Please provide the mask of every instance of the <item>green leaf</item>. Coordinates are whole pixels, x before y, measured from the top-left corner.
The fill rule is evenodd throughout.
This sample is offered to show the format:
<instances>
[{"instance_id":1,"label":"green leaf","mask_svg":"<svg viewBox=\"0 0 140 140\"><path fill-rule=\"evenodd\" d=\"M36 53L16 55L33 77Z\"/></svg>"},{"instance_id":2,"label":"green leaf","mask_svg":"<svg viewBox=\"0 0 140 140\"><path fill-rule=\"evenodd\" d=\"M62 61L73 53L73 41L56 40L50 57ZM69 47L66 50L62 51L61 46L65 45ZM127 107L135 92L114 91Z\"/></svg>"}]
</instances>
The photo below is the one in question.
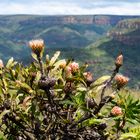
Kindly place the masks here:
<instances>
[{"instance_id":1,"label":"green leaf","mask_svg":"<svg viewBox=\"0 0 140 140\"><path fill-rule=\"evenodd\" d=\"M131 119L127 118L126 121L132 124L137 124L137 121L135 119Z\"/></svg>"},{"instance_id":2,"label":"green leaf","mask_svg":"<svg viewBox=\"0 0 140 140\"><path fill-rule=\"evenodd\" d=\"M10 110L4 110L0 115L0 125L2 123L2 119L4 115L10 112Z\"/></svg>"},{"instance_id":3,"label":"green leaf","mask_svg":"<svg viewBox=\"0 0 140 140\"><path fill-rule=\"evenodd\" d=\"M79 108L78 108L74 115L74 119L77 121L82 118L85 113L85 111L83 109Z\"/></svg>"},{"instance_id":4,"label":"green leaf","mask_svg":"<svg viewBox=\"0 0 140 140\"><path fill-rule=\"evenodd\" d=\"M111 76L106 75L104 76L103 76L98 79L92 84L91 83L91 88L93 88L97 86L99 86L103 84L108 80L109 80Z\"/></svg>"},{"instance_id":5,"label":"green leaf","mask_svg":"<svg viewBox=\"0 0 140 140\"><path fill-rule=\"evenodd\" d=\"M35 81L36 83L40 80L41 76L41 73L38 71L36 75Z\"/></svg>"},{"instance_id":6,"label":"green leaf","mask_svg":"<svg viewBox=\"0 0 140 140\"><path fill-rule=\"evenodd\" d=\"M83 92L88 90L84 87L80 86L81 87L77 87L77 91Z\"/></svg>"},{"instance_id":7,"label":"green leaf","mask_svg":"<svg viewBox=\"0 0 140 140\"><path fill-rule=\"evenodd\" d=\"M122 134L119 140L131 140L133 139L131 138L136 139L137 135L137 134L130 132L128 133Z\"/></svg>"},{"instance_id":8,"label":"green leaf","mask_svg":"<svg viewBox=\"0 0 140 140\"><path fill-rule=\"evenodd\" d=\"M7 68L9 68L11 64L12 64L14 60L12 56L8 61L6 67Z\"/></svg>"},{"instance_id":9,"label":"green leaf","mask_svg":"<svg viewBox=\"0 0 140 140\"><path fill-rule=\"evenodd\" d=\"M11 57L8 61L6 65L6 69L7 67L8 69L12 67L18 63L16 61L15 63L13 57Z\"/></svg>"},{"instance_id":10,"label":"green leaf","mask_svg":"<svg viewBox=\"0 0 140 140\"><path fill-rule=\"evenodd\" d=\"M85 103L85 92L78 92L80 93L76 93L78 94L73 97L78 105L79 106Z\"/></svg>"},{"instance_id":11,"label":"green leaf","mask_svg":"<svg viewBox=\"0 0 140 140\"><path fill-rule=\"evenodd\" d=\"M45 48L43 48L40 54L41 59L43 57L44 49Z\"/></svg>"},{"instance_id":12,"label":"green leaf","mask_svg":"<svg viewBox=\"0 0 140 140\"><path fill-rule=\"evenodd\" d=\"M84 126L91 126L97 124L103 123L103 120L101 119L92 118L87 120L86 120L81 124Z\"/></svg>"},{"instance_id":13,"label":"green leaf","mask_svg":"<svg viewBox=\"0 0 140 140\"><path fill-rule=\"evenodd\" d=\"M0 131L0 140L6 140L6 139L3 133Z\"/></svg>"},{"instance_id":14,"label":"green leaf","mask_svg":"<svg viewBox=\"0 0 140 140\"><path fill-rule=\"evenodd\" d=\"M32 56L34 60L38 61L37 56L35 53L31 53Z\"/></svg>"},{"instance_id":15,"label":"green leaf","mask_svg":"<svg viewBox=\"0 0 140 140\"><path fill-rule=\"evenodd\" d=\"M58 61L53 65L55 66L53 70L55 70L59 68L60 64L67 62L65 61L67 60L63 59Z\"/></svg>"},{"instance_id":16,"label":"green leaf","mask_svg":"<svg viewBox=\"0 0 140 140\"><path fill-rule=\"evenodd\" d=\"M58 102L61 104L70 105L74 105L74 102L73 102L69 100L66 100Z\"/></svg>"},{"instance_id":17,"label":"green leaf","mask_svg":"<svg viewBox=\"0 0 140 140\"><path fill-rule=\"evenodd\" d=\"M60 51L57 51L52 58L51 57L50 64L48 65L52 66L53 66L53 65L56 61L58 58L60 54Z\"/></svg>"}]
</instances>

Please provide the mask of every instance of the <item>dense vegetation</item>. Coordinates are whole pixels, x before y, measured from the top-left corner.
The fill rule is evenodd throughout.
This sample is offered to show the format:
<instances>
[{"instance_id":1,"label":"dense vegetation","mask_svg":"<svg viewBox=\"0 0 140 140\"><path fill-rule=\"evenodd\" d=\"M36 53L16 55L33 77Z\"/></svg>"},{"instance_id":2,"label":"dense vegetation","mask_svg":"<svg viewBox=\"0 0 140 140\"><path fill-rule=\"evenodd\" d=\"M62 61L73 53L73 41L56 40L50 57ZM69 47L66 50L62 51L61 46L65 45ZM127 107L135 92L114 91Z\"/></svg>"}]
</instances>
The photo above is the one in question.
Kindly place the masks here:
<instances>
[{"instance_id":1,"label":"dense vegetation","mask_svg":"<svg viewBox=\"0 0 140 140\"><path fill-rule=\"evenodd\" d=\"M69 140L85 140L105 140L109 139L116 140L120 139L121 140L131 139L136 140L140 138L140 101L134 98L133 93L132 93L123 87L129 82L129 78L118 73L123 64L123 55L119 54L115 61L114 69L110 75L105 75L95 79L90 71L87 70L88 66L85 64L80 66L77 62L70 60L58 59L60 53L58 50L51 59L47 53L44 63L42 59L44 52L44 40L32 40L28 43L32 51L32 56L35 60L30 65L25 67L21 63L17 63L12 57L5 66L0 59L0 139L5 140L7 139L12 140L26 139L33 140L43 140L48 139L52 140L56 139Z\"/></svg>"}]
</instances>

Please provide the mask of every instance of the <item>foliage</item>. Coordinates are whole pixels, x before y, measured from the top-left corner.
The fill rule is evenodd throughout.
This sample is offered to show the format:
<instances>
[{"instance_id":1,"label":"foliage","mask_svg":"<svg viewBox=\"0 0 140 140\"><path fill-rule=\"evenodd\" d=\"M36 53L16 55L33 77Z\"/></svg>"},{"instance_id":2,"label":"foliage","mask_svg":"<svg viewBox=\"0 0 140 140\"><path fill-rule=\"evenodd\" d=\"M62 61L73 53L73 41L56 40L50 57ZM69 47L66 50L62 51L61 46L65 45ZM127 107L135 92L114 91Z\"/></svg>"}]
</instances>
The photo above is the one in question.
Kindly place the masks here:
<instances>
[{"instance_id":1,"label":"foliage","mask_svg":"<svg viewBox=\"0 0 140 140\"><path fill-rule=\"evenodd\" d=\"M64 140L75 139L86 139L105 140L109 138L118 139L123 133L128 132L129 123L134 124L139 123L140 108L140 104L139 100L134 100L131 95L124 96L122 90L122 85L127 84L126 77L121 76L121 86L116 84L119 82L115 80L116 74L118 73L121 66L115 63L116 67L111 75L107 75L94 79L91 72L87 71L87 63L81 66L77 63L71 60L62 60L58 59L60 53L58 50L51 59L47 54L45 61L42 61L44 46L43 41L39 42L40 41L33 41L29 44L32 49L32 55L35 61L28 66L24 67L21 63L17 63L12 57L5 66L1 62L0 69L0 139L29 139L33 140L37 139L41 140L50 139L60 139ZM122 112L118 115L111 114L111 110L115 105L122 109ZM111 120L115 122L112 125L107 122Z\"/></svg>"},{"instance_id":2,"label":"foliage","mask_svg":"<svg viewBox=\"0 0 140 140\"><path fill-rule=\"evenodd\" d=\"M129 128L129 132L126 133L121 135L120 140L139 140L140 138L140 126L135 126L137 127Z\"/></svg>"}]
</instances>

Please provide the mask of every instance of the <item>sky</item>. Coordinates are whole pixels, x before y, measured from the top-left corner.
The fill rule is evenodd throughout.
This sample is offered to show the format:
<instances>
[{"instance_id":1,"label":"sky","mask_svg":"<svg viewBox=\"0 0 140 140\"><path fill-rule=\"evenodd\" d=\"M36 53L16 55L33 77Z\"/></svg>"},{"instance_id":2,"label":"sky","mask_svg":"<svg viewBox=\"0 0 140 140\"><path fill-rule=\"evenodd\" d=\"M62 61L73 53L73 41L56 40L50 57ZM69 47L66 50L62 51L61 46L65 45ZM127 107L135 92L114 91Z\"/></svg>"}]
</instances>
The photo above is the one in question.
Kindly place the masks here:
<instances>
[{"instance_id":1,"label":"sky","mask_svg":"<svg viewBox=\"0 0 140 140\"><path fill-rule=\"evenodd\" d=\"M29 14L48 15L89 15L102 14L121 15L140 15L140 0L0 0L0 15L13 14Z\"/></svg>"}]
</instances>

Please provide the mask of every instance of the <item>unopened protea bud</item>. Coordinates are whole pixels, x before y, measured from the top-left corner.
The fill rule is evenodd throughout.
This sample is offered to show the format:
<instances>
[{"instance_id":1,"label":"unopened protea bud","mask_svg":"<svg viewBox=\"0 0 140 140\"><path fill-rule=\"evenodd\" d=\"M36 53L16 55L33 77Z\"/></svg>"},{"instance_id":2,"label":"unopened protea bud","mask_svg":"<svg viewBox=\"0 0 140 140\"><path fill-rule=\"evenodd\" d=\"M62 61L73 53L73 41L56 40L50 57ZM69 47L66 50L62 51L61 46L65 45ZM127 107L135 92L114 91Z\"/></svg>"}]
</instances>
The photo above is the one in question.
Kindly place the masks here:
<instances>
[{"instance_id":1,"label":"unopened protea bud","mask_svg":"<svg viewBox=\"0 0 140 140\"><path fill-rule=\"evenodd\" d=\"M115 63L116 67L118 67L122 66L123 62L123 56L121 52L116 59Z\"/></svg>"},{"instance_id":2,"label":"unopened protea bud","mask_svg":"<svg viewBox=\"0 0 140 140\"><path fill-rule=\"evenodd\" d=\"M3 68L4 67L3 62L0 58L0 68Z\"/></svg>"},{"instance_id":3,"label":"unopened protea bud","mask_svg":"<svg viewBox=\"0 0 140 140\"><path fill-rule=\"evenodd\" d=\"M73 73L78 71L79 69L79 64L75 62L72 62L69 66L71 69L72 74Z\"/></svg>"},{"instance_id":4,"label":"unopened protea bud","mask_svg":"<svg viewBox=\"0 0 140 140\"><path fill-rule=\"evenodd\" d=\"M93 76L91 72L87 72L83 73L83 75L86 81L88 86L90 86L90 85L93 81Z\"/></svg>"},{"instance_id":5,"label":"unopened protea bud","mask_svg":"<svg viewBox=\"0 0 140 140\"><path fill-rule=\"evenodd\" d=\"M66 67L66 61L64 59L64 61L60 63L59 67L63 69Z\"/></svg>"},{"instance_id":6,"label":"unopened protea bud","mask_svg":"<svg viewBox=\"0 0 140 140\"><path fill-rule=\"evenodd\" d=\"M129 78L124 76L120 74L119 74L115 76L115 80L117 84L117 88L119 88L119 89L128 83L129 79Z\"/></svg>"},{"instance_id":7,"label":"unopened protea bud","mask_svg":"<svg viewBox=\"0 0 140 140\"><path fill-rule=\"evenodd\" d=\"M63 91L66 93L71 93L76 89L75 84L71 82L67 82L64 87Z\"/></svg>"},{"instance_id":8,"label":"unopened protea bud","mask_svg":"<svg viewBox=\"0 0 140 140\"><path fill-rule=\"evenodd\" d=\"M38 84L40 88L41 89L46 90L44 89L49 89L54 86L56 82L55 78L49 78L47 77L44 79L39 80Z\"/></svg>"},{"instance_id":9,"label":"unopened protea bud","mask_svg":"<svg viewBox=\"0 0 140 140\"><path fill-rule=\"evenodd\" d=\"M38 40L33 40L29 41L29 46L35 54L39 56L42 51L44 48L44 41L40 39Z\"/></svg>"},{"instance_id":10,"label":"unopened protea bud","mask_svg":"<svg viewBox=\"0 0 140 140\"><path fill-rule=\"evenodd\" d=\"M72 70L70 66L67 66L65 70L66 72L66 78L68 78L72 76Z\"/></svg>"},{"instance_id":11,"label":"unopened protea bud","mask_svg":"<svg viewBox=\"0 0 140 140\"><path fill-rule=\"evenodd\" d=\"M114 106L111 111L111 114L115 116L118 116L123 114L122 109L120 107L116 106Z\"/></svg>"}]
</instances>

